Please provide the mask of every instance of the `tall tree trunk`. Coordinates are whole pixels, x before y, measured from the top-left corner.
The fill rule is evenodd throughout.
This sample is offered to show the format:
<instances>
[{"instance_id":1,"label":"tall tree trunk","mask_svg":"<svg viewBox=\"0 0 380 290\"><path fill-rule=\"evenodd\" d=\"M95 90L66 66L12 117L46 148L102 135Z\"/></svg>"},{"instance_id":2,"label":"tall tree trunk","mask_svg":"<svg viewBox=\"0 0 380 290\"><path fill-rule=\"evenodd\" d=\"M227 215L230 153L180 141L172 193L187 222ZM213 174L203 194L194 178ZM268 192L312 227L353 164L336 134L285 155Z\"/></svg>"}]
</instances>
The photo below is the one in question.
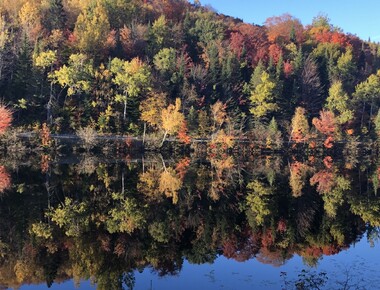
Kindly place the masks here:
<instances>
[{"instance_id":1,"label":"tall tree trunk","mask_svg":"<svg viewBox=\"0 0 380 290\"><path fill-rule=\"evenodd\" d=\"M125 98L124 104L123 119L124 123L126 120L126 115L127 105L127 101Z\"/></svg>"},{"instance_id":2,"label":"tall tree trunk","mask_svg":"<svg viewBox=\"0 0 380 290\"><path fill-rule=\"evenodd\" d=\"M371 128L371 124L373 112L373 102L371 103L370 112L370 117L368 123L368 130L369 132Z\"/></svg>"},{"instance_id":3,"label":"tall tree trunk","mask_svg":"<svg viewBox=\"0 0 380 290\"><path fill-rule=\"evenodd\" d=\"M166 130L162 141L160 147L162 147L164 143L168 133Z\"/></svg>"},{"instance_id":4,"label":"tall tree trunk","mask_svg":"<svg viewBox=\"0 0 380 290\"><path fill-rule=\"evenodd\" d=\"M52 110L53 94L53 84L51 81L50 88L50 93L49 100L47 106L47 123L50 125L52 125Z\"/></svg>"},{"instance_id":5,"label":"tall tree trunk","mask_svg":"<svg viewBox=\"0 0 380 290\"><path fill-rule=\"evenodd\" d=\"M51 105L50 98L47 105L47 124L51 125L52 124L51 111Z\"/></svg>"},{"instance_id":6,"label":"tall tree trunk","mask_svg":"<svg viewBox=\"0 0 380 290\"><path fill-rule=\"evenodd\" d=\"M144 126L143 137L143 146L145 144L145 140L146 130L146 122L144 122Z\"/></svg>"},{"instance_id":7,"label":"tall tree trunk","mask_svg":"<svg viewBox=\"0 0 380 290\"><path fill-rule=\"evenodd\" d=\"M122 181L121 179L122 183L122 193L124 196L125 188L125 171L123 167L122 172Z\"/></svg>"},{"instance_id":8,"label":"tall tree trunk","mask_svg":"<svg viewBox=\"0 0 380 290\"><path fill-rule=\"evenodd\" d=\"M53 94L53 81L51 81L50 84L50 89L49 100L47 106L47 123L50 125L52 125L52 112ZM53 67L51 64L50 69L50 73L51 75L53 71Z\"/></svg>"},{"instance_id":9,"label":"tall tree trunk","mask_svg":"<svg viewBox=\"0 0 380 290\"><path fill-rule=\"evenodd\" d=\"M364 117L364 113L366 104L364 100L363 105L362 113L361 120L361 127L360 125L361 129L363 127Z\"/></svg>"}]
</instances>

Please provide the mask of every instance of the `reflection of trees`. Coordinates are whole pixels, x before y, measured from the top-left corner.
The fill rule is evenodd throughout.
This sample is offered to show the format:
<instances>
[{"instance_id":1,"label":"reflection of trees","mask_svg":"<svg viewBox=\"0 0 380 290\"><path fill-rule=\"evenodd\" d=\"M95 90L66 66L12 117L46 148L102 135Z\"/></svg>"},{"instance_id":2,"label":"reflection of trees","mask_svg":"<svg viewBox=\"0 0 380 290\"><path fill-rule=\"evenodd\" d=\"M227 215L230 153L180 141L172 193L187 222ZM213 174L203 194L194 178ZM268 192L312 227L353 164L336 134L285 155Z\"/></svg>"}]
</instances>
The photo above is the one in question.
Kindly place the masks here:
<instances>
[{"instance_id":1,"label":"reflection of trees","mask_svg":"<svg viewBox=\"0 0 380 290\"><path fill-rule=\"evenodd\" d=\"M353 195L349 197L349 202L351 206L351 211L361 217L364 221L368 222L372 226L380 227L380 201L378 197L369 195L370 196L357 195Z\"/></svg>"},{"instance_id":2,"label":"reflection of trees","mask_svg":"<svg viewBox=\"0 0 380 290\"><path fill-rule=\"evenodd\" d=\"M39 167L20 170L17 174L7 173L18 193L4 196L0 209L0 284L16 287L24 283L51 282L73 278L78 282L83 279L93 279L100 289L119 289L134 282L133 271L150 267L161 276L180 273L184 259L192 263L212 263L219 254L240 261L256 258L261 262L276 265L282 265L295 254L300 254L308 265L315 265L322 255L333 255L346 248L365 231L365 222L378 227L380 223L380 202L362 174L359 184L361 194L352 186L358 179L354 170L340 169L340 164L327 159L323 162L294 162L290 164L275 156L254 159L249 162L243 162L237 158L225 156L199 160L184 158L179 160L145 159L143 166L132 162L107 164L94 159L83 159L80 165L49 166L48 187L55 190L46 192L46 176L41 176ZM292 174L298 175L294 185L290 179ZM373 241L378 237L375 230L371 230ZM365 169L370 177L375 174L370 170Z\"/></svg>"},{"instance_id":3,"label":"reflection of trees","mask_svg":"<svg viewBox=\"0 0 380 290\"><path fill-rule=\"evenodd\" d=\"M211 170L211 185L209 191L209 195L211 199L215 201L219 199L224 192L225 188L230 184L235 182L234 177L235 169L234 161L231 155L224 158L211 158L210 162L213 170Z\"/></svg>"},{"instance_id":4,"label":"reflection of trees","mask_svg":"<svg viewBox=\"0 0 380 290\"><path fill-rule=\"evenodd\" d=\"M294 161L290 166L289 184L292 191L293 197L297 197L302 195L302 191L305 185L307 176L309 172L312 169L306 164L298 161Z\"/></svg>"},{"instance_id":5,"label":"reflection of trees","mask_svg":"<svg viewBox=\"0 0 380 290\"><path fill-rule=\"evenodd\" d=\"M337 168L330 163L325 162L326 169L321 170L317 172L311 177L310 182L311 186L317 185L317 190L322 196L324 203L324 208L328 215L332 216L336 216L337 212L337 208L343 204L344 200L343 194L351 189L351 185L349 180L342 175L339 174Z\"/></svg>"},{"instance_id":6,"label":"reflection of trees","mask_svg":"<svg viewBox=\"0 0 380 290\"><path fill-rule=\"evenodd\" d=\"M246 197L247 206L253 216L254 220L256 224L261 225L264 223L265 218L271 214L270 204L273 199L273 194L274 188L273 190L270 186L266 186L264 183L257 180L255 180L247 184L248 193Z\"/></svg>"}]
</instances>

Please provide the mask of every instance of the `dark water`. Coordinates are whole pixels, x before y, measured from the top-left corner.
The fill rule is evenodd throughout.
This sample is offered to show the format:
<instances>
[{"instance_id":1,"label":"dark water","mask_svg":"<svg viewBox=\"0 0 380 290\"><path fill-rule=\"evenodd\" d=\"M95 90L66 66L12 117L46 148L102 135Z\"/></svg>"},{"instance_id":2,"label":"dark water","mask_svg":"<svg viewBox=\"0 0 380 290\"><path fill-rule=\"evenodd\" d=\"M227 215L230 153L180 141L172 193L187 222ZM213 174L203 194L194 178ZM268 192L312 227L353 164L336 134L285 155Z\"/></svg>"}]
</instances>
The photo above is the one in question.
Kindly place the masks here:
<instances>
[{"instance_id":1,"label":"dark water","mask_svg":"<svg viewBox=\"0 0 380 290\"><path fill-rule=\"evenodd\" d=\"M80 289L378 289L380 284L379 270L380 199L377 195L380 175L380 164L375 156L328 156L322 154L304 157L258 156L247 157L212 154L204 156L124 156L116 158L101 158L83 155L71 157L35 156L25 160L2 158L0 166L0 284L3 288L38 289L72 289L76 286Z\"/></svg>"}]
</instances>

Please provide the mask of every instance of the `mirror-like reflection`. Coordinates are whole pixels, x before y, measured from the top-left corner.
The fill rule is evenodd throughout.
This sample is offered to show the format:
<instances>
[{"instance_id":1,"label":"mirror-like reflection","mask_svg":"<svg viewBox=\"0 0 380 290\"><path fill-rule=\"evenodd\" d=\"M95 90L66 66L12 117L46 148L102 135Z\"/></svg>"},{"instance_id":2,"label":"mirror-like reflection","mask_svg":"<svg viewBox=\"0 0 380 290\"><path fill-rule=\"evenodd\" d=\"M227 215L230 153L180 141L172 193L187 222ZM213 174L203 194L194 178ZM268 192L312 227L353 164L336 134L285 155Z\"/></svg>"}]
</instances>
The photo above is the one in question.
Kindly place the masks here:
<instances>
[{"instance_id":1,"label":"mirror-like reflection","mask_svg":"<svg viewBox=\"0 0 380 290\"><path fill-rule=\"evenodd\" d=\"M275 266L281 266L294 256L301 256L305 266L315 266L323 256L335 255L348 248L365 234L373 245L380 237L380 200L377 194L380 183L380 167L375 157L367 156L359 162L352 156L340 158L332 156L284 157L274 155L245 157L220 154L167 157L159 155L103 159L88 155L61 157L42 154L25 162L2 159L0 165L0 284L9 287L31 284L45 283L49 286L56 282L72 279L79 285L81 280L91 280L98 289L133 289L135 282L134 272L150 268L160 276L179 274L186 260L191 264L213 263L220 255L240 262L252 259ZM319 272L314 278L323 279Z\"/></svg>"}]
</instances>

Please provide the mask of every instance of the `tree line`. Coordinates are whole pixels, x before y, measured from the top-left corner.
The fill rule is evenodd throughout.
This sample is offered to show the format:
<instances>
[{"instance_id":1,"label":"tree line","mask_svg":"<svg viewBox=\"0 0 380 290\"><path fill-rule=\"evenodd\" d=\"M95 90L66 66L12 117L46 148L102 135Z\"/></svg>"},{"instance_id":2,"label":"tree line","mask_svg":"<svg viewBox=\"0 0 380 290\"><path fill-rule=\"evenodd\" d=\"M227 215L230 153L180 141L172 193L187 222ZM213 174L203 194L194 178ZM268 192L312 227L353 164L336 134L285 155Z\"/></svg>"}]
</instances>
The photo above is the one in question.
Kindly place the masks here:
<instances>
[{"instance_id":1,"label":"tree line","mask_svg":"<svg viewBox=\"0 0 380 290\"><path fill-rule=\"evenodd\" d=\"M216 144L232 147L235 140L255 140L267 148L280 148L284 142L305 143L312 147L321 144L330 149L335 141L370 137L375 139L380 131L379 97L380 93L380 52L378 43L362 40L331 24L327 16L318 14L310 25L305 26L296 18L287 14L268 18L264 25L247 24L238 19L216 13L212 8L202 6L196 1L192 4L184 0L84 0L16 0L0 2L0 94L2 101L1 109L0 133L11 126L40 131L43 124L52 132L72 133L85 128L100 134L125 134L160 139L163 143L168 135L188 144L193 138L205 138Z\"/></svg>"}]
</instances>

